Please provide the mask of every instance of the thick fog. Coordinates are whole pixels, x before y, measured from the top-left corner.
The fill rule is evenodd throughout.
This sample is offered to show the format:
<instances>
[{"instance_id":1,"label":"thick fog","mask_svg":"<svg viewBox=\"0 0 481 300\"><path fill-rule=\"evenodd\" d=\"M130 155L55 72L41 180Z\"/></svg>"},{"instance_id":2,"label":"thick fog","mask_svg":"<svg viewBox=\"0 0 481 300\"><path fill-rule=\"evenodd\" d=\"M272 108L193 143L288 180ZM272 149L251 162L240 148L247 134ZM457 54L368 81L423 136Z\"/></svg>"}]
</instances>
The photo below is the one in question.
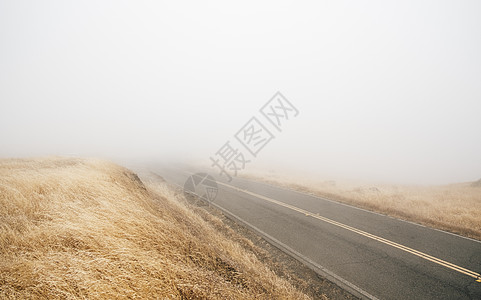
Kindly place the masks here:
<instances>
[{"instance_id":1,"label":"thick fog","mask_svg":"<svg viewBox=\"0 0 481 300\"><path fill-rule=\"evenodd\" d=\"M481 177L481 1L238 1L0 1L0 157L21 157L60 155L110 158L119 161L156 161L167 160L211 162L210 160L227 141L250 160L245 169L294 170L335 177L423 184L474 181ZM274 137L253 157L234 137L252 117L256 117ZM279 91L296 110L289 110L278 131L259 110Z\"/></svg>"}]
</instances>

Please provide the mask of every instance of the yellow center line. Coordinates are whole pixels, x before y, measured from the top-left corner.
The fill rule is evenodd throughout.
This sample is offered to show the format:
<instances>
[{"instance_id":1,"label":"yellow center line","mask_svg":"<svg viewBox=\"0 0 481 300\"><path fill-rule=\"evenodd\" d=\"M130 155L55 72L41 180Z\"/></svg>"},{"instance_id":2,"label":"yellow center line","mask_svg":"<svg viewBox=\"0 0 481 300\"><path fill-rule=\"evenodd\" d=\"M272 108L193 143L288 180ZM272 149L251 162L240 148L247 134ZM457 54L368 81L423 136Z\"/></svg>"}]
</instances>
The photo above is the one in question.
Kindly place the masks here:
<instances>
[{"instance_id":1,"label":"yellow center line","mask_svg":"<svg viewBox=\"0 0 481 300\"><path fill-rule=\"evenodd\" d=\"M287 204L271 198L261 195L220 182L216 183L229 187L233 189L253 196L266 201L276 204L315 218L331 224L372 239L391 246L412 254L445 267L469 276L475 278L477 282L481 282L481 274L475 272L443 260L422 252L397 243L372 234L330 219L297 207L292 205Z\"/></svg>"}]
</instances>

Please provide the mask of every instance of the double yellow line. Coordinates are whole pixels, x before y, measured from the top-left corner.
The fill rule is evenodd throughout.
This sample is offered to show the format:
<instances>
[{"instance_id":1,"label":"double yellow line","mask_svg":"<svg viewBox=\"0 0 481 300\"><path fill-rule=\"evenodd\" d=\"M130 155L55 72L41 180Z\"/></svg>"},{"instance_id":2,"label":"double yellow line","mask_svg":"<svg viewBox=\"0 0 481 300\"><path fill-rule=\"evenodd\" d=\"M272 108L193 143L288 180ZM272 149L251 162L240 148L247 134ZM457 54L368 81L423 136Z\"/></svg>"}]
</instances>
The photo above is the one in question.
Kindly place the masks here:
<instances>
[{"instance_id":1,"label":"double yellow line","mask_svg":"<svg viewBox=\"0 0 481 300\"><path fill-rule=\"evenodd\" d=\"M258 198L301 213L342 228L380 242L391 246L412 254L460 273L464 274L476 279L476 281L481 283L481 274L475 272L443 260L419 251L397 243L383 238L358 229L344 224L305 210L273 199L265 196L261 195L220 182L216 182L219 184L250 195Z\"/></svg>"}]
</instances>

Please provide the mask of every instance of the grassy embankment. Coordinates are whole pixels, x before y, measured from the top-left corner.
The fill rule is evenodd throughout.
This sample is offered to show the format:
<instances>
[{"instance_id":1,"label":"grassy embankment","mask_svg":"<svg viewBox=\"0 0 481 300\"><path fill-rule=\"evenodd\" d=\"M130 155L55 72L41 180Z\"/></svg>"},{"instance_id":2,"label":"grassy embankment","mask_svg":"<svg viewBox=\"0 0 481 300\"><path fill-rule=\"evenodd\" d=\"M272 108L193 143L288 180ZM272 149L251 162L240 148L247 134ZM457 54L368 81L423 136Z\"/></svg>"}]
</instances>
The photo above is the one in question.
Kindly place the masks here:
<instances>
[{"instance_id":1,"label":"grassy embankment","mask_svg":"<svg viewBox=\"0 0 481 300\"><path fill-rule=\"evenodd\" d=\"M176 194L164 185L152 183L146 186L129 170L107 162L91 160L53 158L30 160L0 160L0 298L111 298L258 299L274 299L278 298L299 299L307 298L285 280L277 276L237 241L230 239L178 200Z\"/></svg>"}]
</instances>

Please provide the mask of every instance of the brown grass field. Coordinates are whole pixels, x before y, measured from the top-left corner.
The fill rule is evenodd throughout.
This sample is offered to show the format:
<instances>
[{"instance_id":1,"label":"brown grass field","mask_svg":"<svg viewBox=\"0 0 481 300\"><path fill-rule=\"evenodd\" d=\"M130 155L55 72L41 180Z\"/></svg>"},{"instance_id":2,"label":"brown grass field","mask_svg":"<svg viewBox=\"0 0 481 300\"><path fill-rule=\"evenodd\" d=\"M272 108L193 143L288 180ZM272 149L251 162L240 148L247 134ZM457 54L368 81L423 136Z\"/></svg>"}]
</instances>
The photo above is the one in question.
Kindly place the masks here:
<instances>
[{"instance_id":1,"label":"brown grass field","mask_svg":"<svg viewBox=\"0 0 481 300\"><path fill-rule=\"evenodd\" d=\"M56 158L30 160L12 159L0 161L0 299L28 298L63 299L92 298L223 299L306 299L307 297L285 280L279 277L237 241L230 239L180 201L179 196L165 185L154 183L145 185L129 170L107 162L92 160Z\"/></svg>"},{"instance_id":2,"label":"brown grass field","mask_svg":"<svg viewBox=\"0 0 481 300\"><path fill-rule=\"evenodd\" d=\"M279 173L258 171L245 172L243 177L259 180L276 185L334 200L406 220L476 239L481 240L481 180L477 182L434 186L394 185L386 184L375 184L347 181L318 180L313 177L292 176L286 176Z\"/></svg>"}]
</instances>

